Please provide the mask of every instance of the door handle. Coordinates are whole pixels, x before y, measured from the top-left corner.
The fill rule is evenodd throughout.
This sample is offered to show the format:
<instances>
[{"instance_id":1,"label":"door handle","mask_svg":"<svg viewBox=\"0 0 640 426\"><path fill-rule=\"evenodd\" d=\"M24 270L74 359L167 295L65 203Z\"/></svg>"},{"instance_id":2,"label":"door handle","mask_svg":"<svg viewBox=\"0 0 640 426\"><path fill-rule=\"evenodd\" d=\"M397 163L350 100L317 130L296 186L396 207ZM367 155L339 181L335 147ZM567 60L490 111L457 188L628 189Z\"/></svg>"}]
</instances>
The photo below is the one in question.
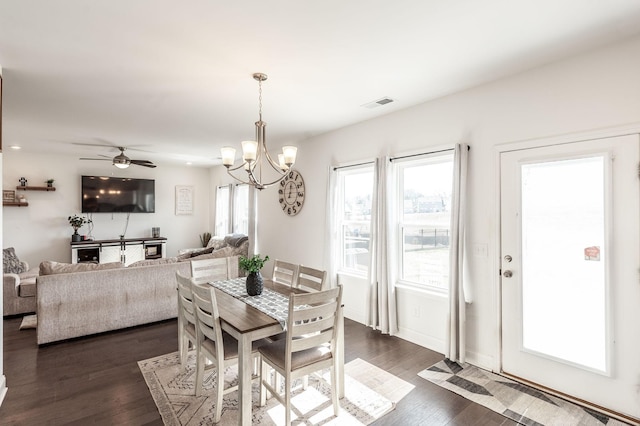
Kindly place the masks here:
<instances>
[{"instance_id":1,"label":"door handle","mask_svg":"<svg viewBox=\"0 0 640 426\"><path fill-rule=\"evenodd\" d=\"M506 278L510 278L514 275L513 274L511 270L505 270L503 274L504 277Z\"/></svg>"}]
</instances>

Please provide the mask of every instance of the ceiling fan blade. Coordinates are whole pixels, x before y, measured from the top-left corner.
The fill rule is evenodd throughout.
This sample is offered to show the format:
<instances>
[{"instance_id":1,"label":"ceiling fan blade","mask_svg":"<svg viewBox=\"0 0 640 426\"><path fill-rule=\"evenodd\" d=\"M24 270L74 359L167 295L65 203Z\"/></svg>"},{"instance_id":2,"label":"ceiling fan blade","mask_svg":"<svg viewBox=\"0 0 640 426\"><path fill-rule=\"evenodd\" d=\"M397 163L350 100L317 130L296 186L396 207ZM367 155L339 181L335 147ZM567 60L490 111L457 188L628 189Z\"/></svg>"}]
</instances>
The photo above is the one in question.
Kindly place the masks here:
<instances>
[{"instance_id":1,"label":"ceiling fan blade","mask_svg":"<svg viewBox=\"0 0 640 426\"><path fill-rule=\"evenodd\" d=\"M146 167L153 168L158 167L150 161L146 160L130 160L130 163L133 164Z\"/></svg>"},{"instance_id":2,"label":"ceiling fan blade","mask_svg":"<svg viewBox=\"0 0 640 426\"><path fill-rule=\"evenodd\" d=\"M107 161L112 161L111 158L78 158L81 160L90 160Z\"/></svg>"}]
</instances>

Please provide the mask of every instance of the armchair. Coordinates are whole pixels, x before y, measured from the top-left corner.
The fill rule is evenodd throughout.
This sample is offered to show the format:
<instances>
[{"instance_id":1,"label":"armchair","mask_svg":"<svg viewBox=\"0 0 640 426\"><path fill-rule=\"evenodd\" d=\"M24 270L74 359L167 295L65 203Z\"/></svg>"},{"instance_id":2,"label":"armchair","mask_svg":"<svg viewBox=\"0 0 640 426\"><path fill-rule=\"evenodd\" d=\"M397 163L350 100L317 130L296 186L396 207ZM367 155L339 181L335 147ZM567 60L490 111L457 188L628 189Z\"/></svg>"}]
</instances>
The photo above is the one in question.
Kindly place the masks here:
<instances>
[{"instance_id":1,"label":"armchair","mask_svg":"<svg viewBox=\"0 0 640 426\"><path fill-rule=\"evenodd\" d=\"M17 315L22 314L36 312L36 278L39 272L38 268L29 269L28 263L21 260L22 269L27 272L17 273L3 273L3 316Z\"/></svg>"}]
</instances>

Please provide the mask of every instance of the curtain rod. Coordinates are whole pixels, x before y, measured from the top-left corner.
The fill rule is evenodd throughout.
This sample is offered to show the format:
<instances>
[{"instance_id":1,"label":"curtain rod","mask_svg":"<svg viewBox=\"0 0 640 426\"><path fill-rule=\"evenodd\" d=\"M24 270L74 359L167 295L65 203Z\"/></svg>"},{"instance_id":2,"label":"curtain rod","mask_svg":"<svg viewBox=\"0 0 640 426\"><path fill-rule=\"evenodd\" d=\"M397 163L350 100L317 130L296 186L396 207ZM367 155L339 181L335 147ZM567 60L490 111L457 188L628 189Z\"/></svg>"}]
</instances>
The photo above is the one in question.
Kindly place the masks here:
<instances>
[{"instance_id":1,"label":"curtain rod","mask_svg":"<svg viewBox=\"0 0 640 426\"><path fill-rule=\"evenodd\" d=\"M355 164L346 165L342 166L337 166L333 167L333 171L337 171L335 170L346 168L360 166L369 164L373 164L376 162L372 161L366 161L368 162L364 162Z\"/></svg>"},{"instance_id":2,"label":"curtain rod","mask_svg":"<svg viewBox=\"0 0 640 426\"><path fill-rule=\"evenodd\" d=\"M454 151L454 148L449 148L451 149L446 149L442 150L427 152L422 153L403 156L395 157L390 158L389 161L392 162L396 160L415 157L420 156L432 154L446 152L450 151ZM470 150L470 146L468 144L467 146L467 150Z\"/></svg>"}]
</instances>

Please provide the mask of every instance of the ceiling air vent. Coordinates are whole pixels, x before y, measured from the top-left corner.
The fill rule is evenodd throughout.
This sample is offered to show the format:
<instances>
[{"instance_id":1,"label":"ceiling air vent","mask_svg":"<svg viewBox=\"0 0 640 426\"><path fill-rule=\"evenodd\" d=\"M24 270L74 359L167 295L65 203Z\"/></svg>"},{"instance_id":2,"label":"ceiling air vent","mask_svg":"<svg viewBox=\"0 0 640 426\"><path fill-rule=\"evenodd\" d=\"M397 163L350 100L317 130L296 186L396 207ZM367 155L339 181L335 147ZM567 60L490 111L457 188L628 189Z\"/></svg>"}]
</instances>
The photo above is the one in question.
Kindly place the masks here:
<instances>
[{"instance_id":1,"label":"ceiling air vent","mask_svg":"<svg viewBox=\"0 0 640 426\"><path fill-rule=\"evenodd\" d=\"M388 97L383 97L383 98L367 103L361 106L370 109L376 108L390 103L394 102L394 100Z\"/></svg>"}]
</instances>

